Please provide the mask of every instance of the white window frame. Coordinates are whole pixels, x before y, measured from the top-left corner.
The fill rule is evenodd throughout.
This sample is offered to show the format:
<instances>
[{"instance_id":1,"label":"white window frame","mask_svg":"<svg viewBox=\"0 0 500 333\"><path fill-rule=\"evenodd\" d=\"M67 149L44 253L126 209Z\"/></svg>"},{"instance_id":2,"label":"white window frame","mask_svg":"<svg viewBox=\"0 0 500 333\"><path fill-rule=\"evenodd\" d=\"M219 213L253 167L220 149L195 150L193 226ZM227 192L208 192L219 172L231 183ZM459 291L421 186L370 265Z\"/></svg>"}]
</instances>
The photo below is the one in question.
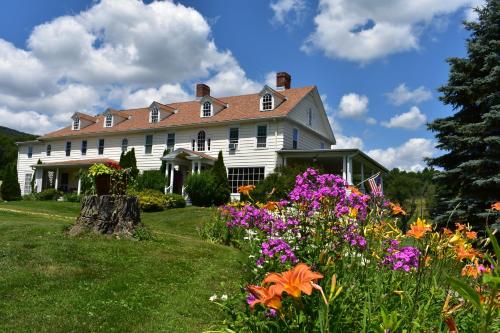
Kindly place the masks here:
<instances>
[{"instance_id":1,"label":"white window frame","mask_svg":"<svg viewBox=\"0 0 500 333\"><path fill-rule=\"evenodd\" d=\"M28 158L32 158L33 156L33 146L29 145L31 146L28 146L27 152L27 156Z\"/></svg>"},{"instance_id":2,"label":"white window frame","mask_svg":"<svg viewBox=\"0 0 500 333\"><path fill-rule=\"evenodd\" d=\"M52 147L51 144L48 144L46 147L46 156L49 156L47 157L51 156Z\"/></svg>"},{"instance_id":3,"label":"white window frame","mask_svg":"<svg viewBox=\"0 0 500 333\"><path fill-rule=\"evenodd\" d=\"M292 127L292 149L298 149L299 143L300 133L298 128L294 127L293 129ZM294 137L294 133L297 133L297 137L295 141ZM294 146L294 142L296 142L295 148Z\"/></svg>"},{"instance_id":4,"label":"white window frame","mask_svg":"<svg viewBox=\"0 0 500 333\"><path fill-rule=\"evenodd\" d=\"M166 137L165 145L167 149L170 149L175 150L176 138L176 133L174 132L167 132ZM169 143L169 135L173 135L173 141L174 141L172 146L170 148Z\"/></svg>"},{"instance_id":5,"label":"white window frame","mask_svg":"<svg viewBox=\"0 0 500 333\"><path fill-rule=\"evenodd\" d=\"M213 116L213 103L209 102L211 101L206 101L201 104L201 111L200 115L202 118L211 117ZM207 111L209 110L204 107L208 104L210 106L209 113L209 115L205 115L205 111Z\"/></svg>"},{"instance_id":6,"label":"white window frame","mask_svg":"<svg viewBox=\"0 0 500 333\"><path fill-rule=\"evenodd\" d=\"M249 185L254 185L261 181L265 178L265 166L257 166L247 167L249 166L241 167L236 166L234 167L228 167L228 182L232 193L237 193L238 186ZM259 179L255 179L257 174ZM236 180L232 178L236 176ZM259 168L258 172L255 170Z\"/></svg>"},{"instance_id":7,"label":"white window frame","mask_svg":"<svg viewBox=\"0 0 500 333\"><path fill-rule=\"evenodd\" d=\"M112 114L110 113L109 113L105 115L104 123L104 127L108 128L113 126L114 118ZM108 123L109 120L109 125Z\"/></svg>"},{"instance_id":8,"label":"white window frame","mask_svg":"<svg viewBox=\"0 0 500 333\"><path fill-rule=\"evenodd\" d=\"M160 119L160 110L155 106L153 106L150 111L150 117L149 122L152 123L159 123ZM153 112L157 113L156 114L155 116L157 120L153 121L154 120L153 116Z\"/></svg>"},{"instance_id":9,"label":"white window frame","mask_svg":"<svg viewBox=\"0 0 500 333\"><path fill-rule=\"evenodd\" d=\"M122 153L126 153L128 150L128 138L122 138L121 147ZM125 143L127 144L124 144Z\"/></svg>"},{"instance_id":10,"label":"white window frame","mask_svg":"<svg viewBox=\"0 0 500 333\"><path fill-rule=\"evenodd\" d=\"M275 104L275 100L274 96L270 93L267 92L261 96L260 101L260 111L270 111L274 110ZM265 98L268 94L271 98L271 108L269 109L265 109L264 106L264 96ZM266 103L268 103L267 101Z\"/></svg>"},{"instance_id":11,"label":"white window frame","mask_svg":"<svg viewBox=\"0 0 500 333\"><path fill-rule=\"evenodd\" d=\"M308 124L311 128L313 125L312 125L313 123L313 113L312 108L309 108L308 111Z\"/></svg>"},{"instance_id":12,"label":"white window frame","mask_svg":"<svg viewBox=\"0 0 500 333\"><path fill-rule=\"evenodd\" d=\"M97 140L97 154L100 155L104 155L105 147L105 139L103 138ZM102 146L102 153L100 152L101 146L100 144L102 140L103 145Z\"/></svg>"},{"instance_id":13,"label":"white window frame","mask_svg":"<svg viewBox=\"0 0 500 333\"><path fill-rule=\"evenodd\" d=\"M320 142L320 149L325 149L325 142Z\"/></svg>"},{"instance_id":14,"label":"white window frame","mask_svg":"<svg viewBox=\"0 0 500 333\"><path fill-rule=\"evenodd\" d=\"M261 124L256 124L255 129L255 145L256 149L268 149L268 145L269 129L269 125L266 123L259 123ZM260 126L266 126L266 139L265 146L263 147L259 147L259 145L258 138L259 138L258 134L259 134L258 130Z\"/></svg>"},{"instance_id":15,"label":"white window frame","mask_svg":"<svg viewBox=\"0 0 500 333\"><path fill-rule=\"evenodd\" d=\"M236 148L237 150L239 146L240 132L240 127L238 126L233 126L228 128L228 143L229 145L233 143L236 144ZM235 129L237 130L237 139L235 140L231 140L231 130L232 130Z\"/></svg>"},{"instance_id":16,"label":"white window frame","mask_svg":"<svg viewBox=\"0 0 500 333\"><path fill-rule=\"evenodd\" d=\"M72 129L73 130L80 130L80 128L81 122L79 117L77 116L75 116L73 120Z\"/></svg>"},{"instance_id":17,"label":"white window frame","mask_svg":"<svg viewBox=\"0 0 500 333\"><path fill-rule=\"evenodd\" d=\"M69 157L70 155L71 157L72 142L70 141L66 141L65 144L65 156ZM69 145L69 149L68 151L68 147Z\"/></svg>"},{"instance_id":18,"label":"white window frame","mask_svg":"<svg viewBox=\"0 0 500 333\"><path fill-rule=\"evenodd\" d=\"M87 155L88 147L88 140L82 140L81 142L81 146L80 151L82 156L86 156ZM84 141L85 143L85 147L84 146ZM84 147L85 149L84 151Z\"/></svg>"},{"instance_id":19,"label":"white window frame","mask_svg":"<svg viewBox=\"0 0 500 333\"><path fill-rule=\"evenodd\" d=\"M147 155L152 155L153 151L154 141L154 135L152 134L146 134L144 138L145 138L144 145L144 154ZM150 135L151 137L151 150L148 154L147 149L148 146L147 139Z\"/></svg>"},{"instance_id":20,"label":"white window frame","mask_svg":"<svg viewBox=\"0 0 500 333\"><path fill-rule=\"evenodd\" d=\"M31 182L33 177L33 173L25 173L24 178L24 187L23 192L24 195L31 194L32 192Z\"/></svg>"},{"instance_id":21,"label":"white window frame","mask_svg":"<svg viewBox=\"0 0 500 333\"><path fill-rule=\"evenodd\" d=\"M207 145L207 140L208 138L207 131L203 129L201 130L199 130L196 134L195 140L196 144L196 151L206 151ZM201 132L205 133L204 134L203 143L203 150L200 149L200 143L199 145L200 139L199 139Z\"/></svg>"}]
</instances>

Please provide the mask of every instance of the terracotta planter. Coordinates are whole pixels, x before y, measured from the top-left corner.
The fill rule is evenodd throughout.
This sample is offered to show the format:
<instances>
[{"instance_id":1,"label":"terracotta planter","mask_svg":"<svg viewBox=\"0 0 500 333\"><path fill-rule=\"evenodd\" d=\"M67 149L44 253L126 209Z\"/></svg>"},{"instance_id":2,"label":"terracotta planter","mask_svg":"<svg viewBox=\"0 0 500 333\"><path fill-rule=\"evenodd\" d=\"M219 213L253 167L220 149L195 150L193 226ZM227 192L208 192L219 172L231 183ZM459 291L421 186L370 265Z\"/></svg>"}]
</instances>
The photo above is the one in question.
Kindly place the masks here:
<instances>
[{"instance_id":1,"label":"terracotta planter","mask_svg":"<svg viewBox=\"0 0 500 333\"><path fill-rule=\"evenodd\" d=\"M107 195L110 193L111 183L111 176L106 174L96 176L95 181L96 185L96 189L97 195Z\"/></svg>"}]
</instances>

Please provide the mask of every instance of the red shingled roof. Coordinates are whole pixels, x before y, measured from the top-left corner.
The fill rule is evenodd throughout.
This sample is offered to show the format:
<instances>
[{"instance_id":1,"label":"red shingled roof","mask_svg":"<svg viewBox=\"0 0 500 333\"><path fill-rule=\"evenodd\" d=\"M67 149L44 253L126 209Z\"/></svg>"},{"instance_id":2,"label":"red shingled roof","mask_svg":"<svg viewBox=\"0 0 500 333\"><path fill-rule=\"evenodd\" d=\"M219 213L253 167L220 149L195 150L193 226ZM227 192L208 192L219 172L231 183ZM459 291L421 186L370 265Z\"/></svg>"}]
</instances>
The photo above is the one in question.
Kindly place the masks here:
<instances>
[{"instance_id":1,"label":"red shingled roof","mask_svg":"<svg viewBox=\"0 0 500 333\"><path fill-rule=\"evenodd\" d=\"M157 123L149 123L149 108L143 108L123 110L118 112L131 117L109 128L103 127L104 119L103 115L96 116L99 120L98 122L76 131L73 131L70 126L54 131L39 138L44 139L86 134L110 133L134 130L141 130L163 128L200 124L200 125L213 123L251 119L262 119L286 116L306 95L315 89L315 86L288 89L278 92L287 99L275 109L271 111L260 112L260 97L258 93L246 95L219 98L217 99L227 104L226 108L211 117L200 117L200 104L199 100L184 102L167 104L166 106L179 111L167 117Z\"/></svg>"}]
</instances>

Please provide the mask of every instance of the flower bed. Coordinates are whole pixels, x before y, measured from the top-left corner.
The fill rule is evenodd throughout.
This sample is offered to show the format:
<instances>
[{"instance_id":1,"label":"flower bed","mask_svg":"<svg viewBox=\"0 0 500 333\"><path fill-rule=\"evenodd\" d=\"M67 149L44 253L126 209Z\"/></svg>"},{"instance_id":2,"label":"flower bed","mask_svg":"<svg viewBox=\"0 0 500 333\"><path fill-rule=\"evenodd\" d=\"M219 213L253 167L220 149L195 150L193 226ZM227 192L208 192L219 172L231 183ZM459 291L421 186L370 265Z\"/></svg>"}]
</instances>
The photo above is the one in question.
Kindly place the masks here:
<instances>
[{"instance_id":1,"label":"flower bed","mask_svg":"<svg viewBox=\"0 0 500 333\"><path fill-rule=\"evenodd\" d=\"M478 250L486 240L481 240L467 225L457 224L455 229L434 230L426 221L418 219L404 235L398 227L398 216L406 213L399 207L380 197L370 197L347 185L343 179L335 175L320 174L313 168L297 176L295 187L290 193L288 201L261 203L252 202L251 186L242 187L241 191L250 201L221 207L217 222L213 222L210 226L218 231L204 234L219 235L222 242L239 246L249 254L246 281L241 295L230 295L228 300L220 303L231 315L231 319L223 324L224 328L240 332L276 331L337 332L354 331L398 332L403 330L432 332L452 330L457 326L459 331L498 331L500 323L498 317L500 298L498 293L500 280L497 256ZM500 251L494 237L489 237L495 249ZM221 232L222 222L226 231Z\"/></svg>"}]
</instances>

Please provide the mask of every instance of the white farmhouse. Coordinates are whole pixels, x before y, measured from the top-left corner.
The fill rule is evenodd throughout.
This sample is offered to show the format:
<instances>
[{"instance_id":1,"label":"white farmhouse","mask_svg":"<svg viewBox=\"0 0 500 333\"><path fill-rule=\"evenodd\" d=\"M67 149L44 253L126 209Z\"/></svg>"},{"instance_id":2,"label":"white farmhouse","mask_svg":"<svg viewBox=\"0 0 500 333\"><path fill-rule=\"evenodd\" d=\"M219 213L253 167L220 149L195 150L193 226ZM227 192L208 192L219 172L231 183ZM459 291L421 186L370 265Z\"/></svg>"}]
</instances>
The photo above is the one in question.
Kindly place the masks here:
<instances>
[{"instance_id":1,"label":"white farmhouse","mask_svg":"<svg viewBox=\"0 0 500 333\"><path fill-rule=\"evenodd\" d=\"M80 192L79 170L99 162L118 161L122 152L135 149L138 170L160 169L162 157L168 163L167 171L170 183L165 187L168 192L183 193L183 182L190 173L198 172L213 164L219 152L222 150L232 192L236 195L238 186L257 183L281 165L304 164L321 167L330 172L342 175L350 184L357 184L376 172L388 170L358 149L334 149L336 141L316 86L291 88L291 76L281 71L277 76L277 90L266 86L258 93L238 96L218 97L211 96L209 87L203 83L196 86L196 101L165 104L154 102L148 107L123 110L108 109L101 114L94 116L77 112L73 115L69 126L41 136L35 141L18 143L18 178L23 196L31 192L33 179L36 193L48 188L56 188L63 191ZM170 153L163 157L164 149L169 149Z\"/></svg>"}]
</instances>

